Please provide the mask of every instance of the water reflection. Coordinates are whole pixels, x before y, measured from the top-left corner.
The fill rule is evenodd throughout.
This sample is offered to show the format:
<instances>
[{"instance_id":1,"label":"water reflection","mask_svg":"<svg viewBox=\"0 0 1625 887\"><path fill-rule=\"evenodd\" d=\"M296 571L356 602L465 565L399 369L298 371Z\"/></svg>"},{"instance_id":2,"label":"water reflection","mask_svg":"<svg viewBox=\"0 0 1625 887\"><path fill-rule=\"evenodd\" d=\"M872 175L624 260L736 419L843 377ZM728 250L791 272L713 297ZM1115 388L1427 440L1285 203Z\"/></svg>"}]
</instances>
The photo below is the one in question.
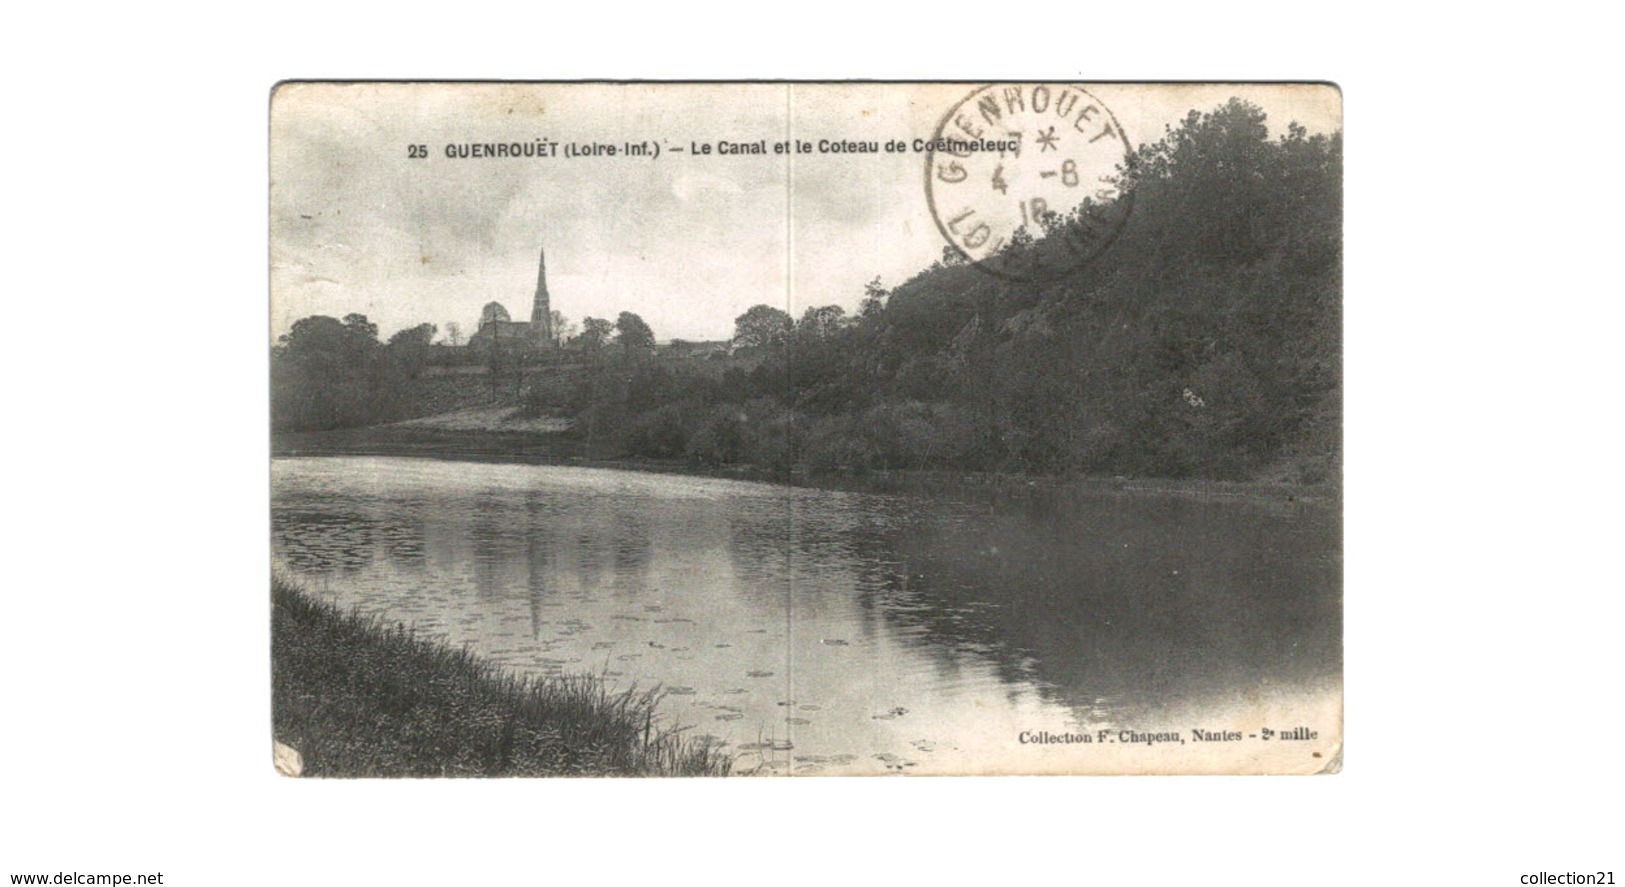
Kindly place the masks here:
<instances>
[{"instance_id":1,"label":"water reflection","mask_svg":"<svg viewBox=\"0 0 1625 887\"><path fill-rule=\"evenodd\" d=\"M671 716L723 741L769 772L960 772L1006 757L1018 729L1151 724L1243 691L1265 693L1337 684L1341 668L1339 529L1335 510L1115 495L1013 498L979 505L782 488L729 481L554 467L349 457L278 460L273 467L273 545L278 564L342 603L407 621L527 674L590 669L620 682L676 688L665 704Z\"/></svg>"},{"instance_id":2,"label":"water reflection","mask_svg":"<svg viewBox=\"0 0 1625 887\"><path fill-rule=\"evenodd\" d=\"M1057 506L1054 501L1031 501L977 514L943 508L853 534L858 559L871 564L896 563L895 569L869 569L862 578L858 603L909 629L902 634L952 670L961 654L991 656L1006 682L1031 681L1050 699L1093 713L1102 697L1152 699L1211 695L1239 685L1333 681L1340 671L1341 628L1336 513L1323 509L1276 516L1228 503L1102 495Z\"/></svg>"}]
</instances>

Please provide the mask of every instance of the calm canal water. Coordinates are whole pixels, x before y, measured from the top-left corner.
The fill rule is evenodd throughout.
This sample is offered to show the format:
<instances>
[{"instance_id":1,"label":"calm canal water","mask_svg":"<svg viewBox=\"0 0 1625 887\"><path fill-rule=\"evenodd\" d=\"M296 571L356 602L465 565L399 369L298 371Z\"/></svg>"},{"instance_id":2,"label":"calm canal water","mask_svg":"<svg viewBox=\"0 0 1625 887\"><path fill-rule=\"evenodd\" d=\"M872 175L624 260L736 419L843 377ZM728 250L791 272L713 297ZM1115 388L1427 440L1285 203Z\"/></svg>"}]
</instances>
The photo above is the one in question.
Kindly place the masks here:
<instances>
[{"instance_id":1,"label":"calm canal water","mask_svg":"<svg viewBox=\"0 0 1625 887\"><path fill-rule=\"evenodd\" d=\"M729 745L741 770L782 773L877 773L1064 772L1122 768L1102 747L1025 743L1036 733L1252 727L1305 699L1305 717L1326 717L1324 700L1341 692L1340 530L1335 509L1279 502L1266 505L1154 494L1029 497L990 505L788 488L758 483L597 469L398 458L277 458L272 465L274 563L316 594L448 639L520 673L593 672L620 686L663 686L666 718Z\"/></svg>"}]
</instances>

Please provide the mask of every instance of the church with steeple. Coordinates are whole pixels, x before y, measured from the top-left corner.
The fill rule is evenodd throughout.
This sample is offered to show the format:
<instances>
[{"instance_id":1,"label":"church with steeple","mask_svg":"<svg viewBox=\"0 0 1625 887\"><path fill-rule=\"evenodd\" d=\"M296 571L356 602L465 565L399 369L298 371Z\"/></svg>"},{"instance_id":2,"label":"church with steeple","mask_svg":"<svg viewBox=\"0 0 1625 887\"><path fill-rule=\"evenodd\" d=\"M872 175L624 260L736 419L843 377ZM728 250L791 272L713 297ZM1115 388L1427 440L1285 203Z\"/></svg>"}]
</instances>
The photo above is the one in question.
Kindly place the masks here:
<instances>
[{"instance_id":1,"label":"church with steeple","mask_svg":"<svg viewBox=\"0 0 1625 887\"><path fill-rule=\"evenodd\" d=\"M538 350L544 350L555 346L550 299L546 279L545 249L539 257L538 277L530 322L512 321L504 307L496 301L487 304L482 310L478 328L468 342L469 347L490 347L493 342L526 344Z\"/></svg>"}]
</instances>

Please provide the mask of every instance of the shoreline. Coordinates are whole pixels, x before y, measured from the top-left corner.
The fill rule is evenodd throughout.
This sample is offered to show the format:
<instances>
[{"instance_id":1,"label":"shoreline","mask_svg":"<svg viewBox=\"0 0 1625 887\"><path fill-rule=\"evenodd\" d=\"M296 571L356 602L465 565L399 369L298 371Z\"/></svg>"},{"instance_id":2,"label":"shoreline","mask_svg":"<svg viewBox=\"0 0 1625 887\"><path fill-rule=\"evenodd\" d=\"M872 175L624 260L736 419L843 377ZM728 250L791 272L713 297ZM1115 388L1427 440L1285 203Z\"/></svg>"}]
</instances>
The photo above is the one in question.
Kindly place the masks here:
<instances>
[{"instance_id":1,"label":"shoreline","mask_svg":"<svg viewBox=\"0 0 1625 887\"><path fill-rule=\"evenodd\" d=\"M281 773L309 777L726 776L733 759L712 745L683 736L683 728L658 723L659 689L611 691L602 678L585 673L538 679L520 678L462 648L419 635L409 626L347 612L310 594L293 581L275 573L271 579L273 732Z\"/></svg>"},{"instance_id":2,"label":"shoreline","mask_svg":"<svg viewBox=\"0 0 1625 887\"><path fill-rule=\"evenodd\" d=\"M399 424L308 432L273 432L271 439L271 458L350 456L412 457L444 460L599 468L769 483L798 488L871 494L938 496L975 501L1043 496L1094 495L1144 495L1259 503L1341 507L1342 490L1339 482L1311 484L1268 480L1230 480L1041 475L923 469L898 469L855 474L786 474L748 465L706 468L683 460L586 457L580 442L560 434L455 430L404 426Z\"/></svg>"}]
</instances>

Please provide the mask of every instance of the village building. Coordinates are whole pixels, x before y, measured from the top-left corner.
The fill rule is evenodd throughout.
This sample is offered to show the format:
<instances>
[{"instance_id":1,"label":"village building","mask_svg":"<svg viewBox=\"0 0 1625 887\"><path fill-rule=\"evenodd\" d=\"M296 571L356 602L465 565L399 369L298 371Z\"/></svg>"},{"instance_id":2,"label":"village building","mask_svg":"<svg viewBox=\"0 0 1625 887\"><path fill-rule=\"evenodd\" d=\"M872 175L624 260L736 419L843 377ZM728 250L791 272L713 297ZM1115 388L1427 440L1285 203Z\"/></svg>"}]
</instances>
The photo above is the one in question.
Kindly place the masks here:
<instances>
[{"instance_id":1,"label":"village building","mask_svg":"<svg viewBox=\"0 0 1625 887\"><path fill-rule=\"evenodd\" d=\"M550 348L555 345L550 300L546 282L545 249L539 259L538 279L530 322L512 321L507 311L499 302L488 303L482 311L478 329L470 338L467 344L469 348L488 349L495 343L503 345L522 344L538 350Z\"/></svg>"}]
</instances>

